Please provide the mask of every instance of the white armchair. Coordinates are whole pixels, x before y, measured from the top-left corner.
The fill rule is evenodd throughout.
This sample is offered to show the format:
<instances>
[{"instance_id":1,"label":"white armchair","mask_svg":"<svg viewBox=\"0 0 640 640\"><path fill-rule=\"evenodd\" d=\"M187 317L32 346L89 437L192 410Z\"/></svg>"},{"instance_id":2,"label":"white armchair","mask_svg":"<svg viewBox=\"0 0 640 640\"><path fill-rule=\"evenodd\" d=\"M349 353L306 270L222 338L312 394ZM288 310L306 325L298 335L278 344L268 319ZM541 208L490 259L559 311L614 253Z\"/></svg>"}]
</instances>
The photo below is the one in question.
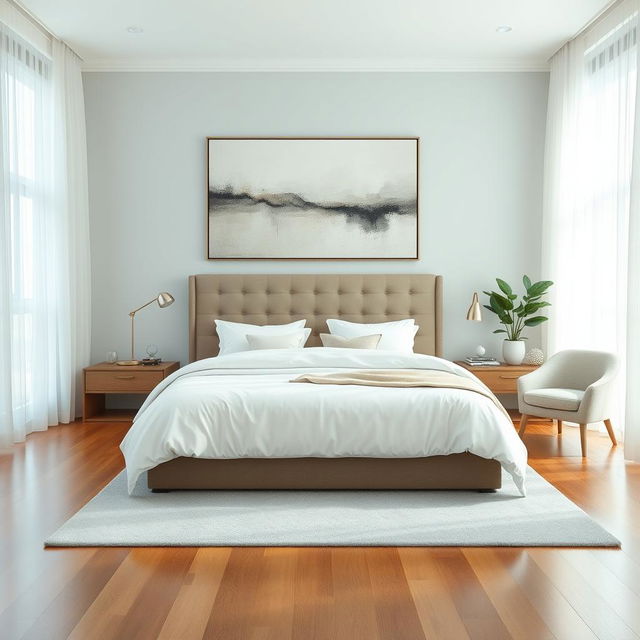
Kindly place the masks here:
<instances>
[{"instance_id":1,"label":"white armchair","mask_svg":"<svg viewBox=\"0 0 640 640\"><path fill-rule=\"evenodd\" d=\"M580 424L582 456L587 454L586 429L589 423L604 421L607 430L614 447L617 443L610 419L610 406L617 365L616 355L607 352L580 350L566 350L556 354L538 369L531 373L520 377L518 381L518 400L519 410L522 415L519 432L521 437L524 435L528 421L531 416L550 418L558 420L558 434L562 433L562 422L566 420Z\"/></svg>"}]
</instances>

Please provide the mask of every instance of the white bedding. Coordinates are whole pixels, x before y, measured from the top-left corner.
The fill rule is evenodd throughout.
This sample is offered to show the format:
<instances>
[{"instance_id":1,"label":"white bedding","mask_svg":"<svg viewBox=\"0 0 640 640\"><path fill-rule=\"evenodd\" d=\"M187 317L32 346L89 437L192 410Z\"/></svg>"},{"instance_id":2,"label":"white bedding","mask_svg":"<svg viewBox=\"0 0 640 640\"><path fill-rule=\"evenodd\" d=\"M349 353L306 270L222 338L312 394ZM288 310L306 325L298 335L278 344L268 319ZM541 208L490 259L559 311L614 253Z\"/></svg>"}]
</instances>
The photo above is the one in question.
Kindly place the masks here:
<instances>
[{"instance_id":1,"label":"white bedding","mask_svg":"<svg viewBox=\"0 0 640 640\"><path fill-rule=\"evenodd\" d=\"M524 496L527 451L507 417L487 397L465 390L433 388L392 388L298 384L288 382L303 373L325 373L363 369L434 369L452 372L465 377L474 377L466 369L437 357L388 351L329 348L308 348L303 350L265 350L236 353L198 361L180 369L157 386L142 406L121 445L126 462L129 492L133 489L140 474L162 463L181 456L206 458L317 457L418 457L467 452L498 460Z\"/></svg>"}]
</instances>

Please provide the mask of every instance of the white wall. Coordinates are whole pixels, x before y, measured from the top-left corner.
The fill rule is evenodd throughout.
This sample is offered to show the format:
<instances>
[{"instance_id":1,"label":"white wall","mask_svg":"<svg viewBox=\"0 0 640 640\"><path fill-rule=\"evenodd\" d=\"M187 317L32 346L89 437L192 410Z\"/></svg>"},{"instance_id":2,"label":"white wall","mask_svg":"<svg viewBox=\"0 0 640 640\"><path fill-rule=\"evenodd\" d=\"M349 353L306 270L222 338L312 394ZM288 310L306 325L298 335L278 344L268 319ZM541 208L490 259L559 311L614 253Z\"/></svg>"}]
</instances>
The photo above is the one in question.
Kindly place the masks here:
<instances>
[{"instance_id":1,"label":"white wall","mask_svg":"<svg viewBox=\"0 0 640 640\"><path fill-rule=\"evenodd\" d=\"M467 322L464 317L473 292L491 287L495 276L518 282L524 272L539 277L542 170L548 73L336 73L88 73L84 75L88 133L93 297L92 360L103 360L108 349L127 355L129 336L128 312L164 289L174 294L177 303L167 309L147 308L136 319L140 357L147 343L158 343L162 357L187 362L187 275L196 273L313 272L424 272L445 275L445 355L455 360L482 342L497 356L501 340L491 334L497 322L487 313L483 324ZM218 262L205 259L205 137L209 135L275 136L420 136L420 200L421 259L417 261L317 262ZM538 344L538 332L531 333L531 344Z\"/></svg>"}]
</instances>

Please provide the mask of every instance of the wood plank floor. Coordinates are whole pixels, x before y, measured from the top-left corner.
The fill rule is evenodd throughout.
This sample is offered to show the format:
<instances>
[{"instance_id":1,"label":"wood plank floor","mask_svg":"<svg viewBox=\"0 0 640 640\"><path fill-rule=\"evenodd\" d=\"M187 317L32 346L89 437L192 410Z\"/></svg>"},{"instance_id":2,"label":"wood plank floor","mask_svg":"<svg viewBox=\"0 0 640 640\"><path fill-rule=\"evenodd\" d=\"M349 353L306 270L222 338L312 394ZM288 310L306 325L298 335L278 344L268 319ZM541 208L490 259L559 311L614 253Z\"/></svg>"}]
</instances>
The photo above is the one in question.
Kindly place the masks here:
<instances>
[{"instance_id":1,"label":"wood plank floor","mask_svg":"<svg viewBox=\"0 0 640 640\"><path fill-rule=\"evenodd\" d=\"M43 549L42 540L65 521L124 467L118 447L127 425L94 423L55 427L31 436L8 455L0 455L0 638L106 640L153 639L394 640L432 638L611 639L640 638L640 466L623 462L622 447L612 449L607 435L589 434L590 459L581 460L578 430L567 427L558 439L549 423L532 423L525 437L533 467L624 542L622 550L486 548L161 548Z\"/></svg>"}]
</instances>

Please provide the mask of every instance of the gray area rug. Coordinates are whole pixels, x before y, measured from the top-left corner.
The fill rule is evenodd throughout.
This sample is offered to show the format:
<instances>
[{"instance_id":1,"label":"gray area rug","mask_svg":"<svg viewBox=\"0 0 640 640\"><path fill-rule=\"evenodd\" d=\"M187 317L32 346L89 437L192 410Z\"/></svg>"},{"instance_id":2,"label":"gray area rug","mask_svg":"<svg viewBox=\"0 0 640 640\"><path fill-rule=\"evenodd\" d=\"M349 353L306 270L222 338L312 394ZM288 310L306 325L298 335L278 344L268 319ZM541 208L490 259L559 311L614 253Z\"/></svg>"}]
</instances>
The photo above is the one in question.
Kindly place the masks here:
<instances>
[{"instance_id":1,"label":"gray area rug","mask_svg":"<svg viewBox=\"0 0 640 640\"><path fill-rule=\"evenodd\" d=\"M146 476L142 477L133 496L127 495L124 472L119 475L45 542L45 546L591 546L604 547L619 546L619 541L529 467L527 477L528 497L520 497L510 478L503 475L503 489L493 494L453 491L331 491L321 492L299 491L195 491L152 494L146 487Z\"/></svg>"}]
</instances>

